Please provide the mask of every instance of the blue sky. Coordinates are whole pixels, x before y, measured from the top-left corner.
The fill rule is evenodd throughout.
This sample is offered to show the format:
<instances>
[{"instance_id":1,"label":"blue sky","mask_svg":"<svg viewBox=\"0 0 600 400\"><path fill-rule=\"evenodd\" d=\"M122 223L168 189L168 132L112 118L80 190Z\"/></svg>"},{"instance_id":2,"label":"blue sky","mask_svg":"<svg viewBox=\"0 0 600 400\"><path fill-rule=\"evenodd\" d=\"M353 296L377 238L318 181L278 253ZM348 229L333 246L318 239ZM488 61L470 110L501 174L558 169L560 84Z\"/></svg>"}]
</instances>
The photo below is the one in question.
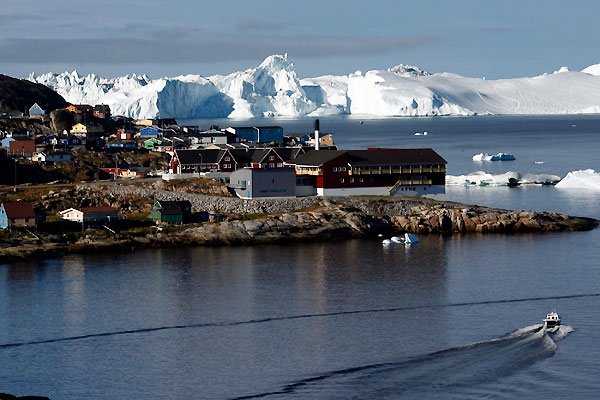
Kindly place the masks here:
<instances>
[{"instance_id":1,"label":"blue sky","mask_svg":"<svg viewBox=\"0 0 600 400\"><path fill-rule=\"evenodd\" d=\"M144 72L153 78L186 74L212 75L219 73L225 74L257 66L267 55L287 53L301 78L330 74L343 75L359 70L384 69L401 63L416 65L430 72L451 72L463 75L490 79L537 75L559 69L564 64L574 71L599 62L600 30L595 27L600 3L593 1L470 1L390 1L374 0L361 2L331 0L277 1L273 0L239 1L157 0L88 0L77 2L62 0L2 0L0 11L0 73L24 78L30 73L60 72L74 70L108 77Z\"/></svg>"}]
</instances>

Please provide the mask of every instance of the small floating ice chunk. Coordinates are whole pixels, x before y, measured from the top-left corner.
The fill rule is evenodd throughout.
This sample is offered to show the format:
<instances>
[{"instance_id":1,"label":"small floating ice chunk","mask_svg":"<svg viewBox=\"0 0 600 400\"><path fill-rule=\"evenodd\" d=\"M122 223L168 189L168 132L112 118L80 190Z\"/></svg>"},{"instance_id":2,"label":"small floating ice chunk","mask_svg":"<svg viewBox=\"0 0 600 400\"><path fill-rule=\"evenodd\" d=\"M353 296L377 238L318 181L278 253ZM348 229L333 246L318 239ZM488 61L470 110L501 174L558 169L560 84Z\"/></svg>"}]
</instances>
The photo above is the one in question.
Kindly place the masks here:
<instances>
[{"instance_id":1,"label":"small floating ice chunk","mask_svg":"<svg viewBox=\"0 0 600 400\"><path fill-rule=\"evenodd\" d=\"M393 242L392 241L388 239L384 239L382 242L383 245L386 246L391 245Z\"/></svg>"},{"instance_id":2,"label":"small floating ice chunk","mask_svg":"<svg viewBox=\"0 0 600 400\"><path fill-rule=\"evenodd\" d=\"M514 155L507 153L501 153L503 152L493 155L486 153L481 153L477 154L472 157L472 160L476 162L491 161L511 161L516 159Z\"/></svg>"},{"instance_id":3,"label":"small floating ice chunk","mask_svg":"<svg viewBox=\"0 0 600 400\"><path fill-rule=\"evenodd\" d=\"M474 155L472 158L473 161L478 162L487 161L491 161L492 155L485 153L481 153Z\"/></svg>"},{"instance_id":4,"label":"small floating ice chunk","mask_svg":"<svg viewBox=\"0 0 600 400\"><path fill-rule=\"evenodd\" d=\"M407 243L418 243L419 241L419 239L415 236L412 234L407 232L407 233L404 234L404 242Z\"/></svg>"},{"instance_id":5,"label":"small floating ice chunk","mask_svg":"<svg viewBox=\"0 0 600 400\"><path fill-rule=\"evenodd\" d=\"M403 243L404 241L404 239L400 237L396 236L392 236L390 240L395 243Z\"/></svg>"}]
</instances>

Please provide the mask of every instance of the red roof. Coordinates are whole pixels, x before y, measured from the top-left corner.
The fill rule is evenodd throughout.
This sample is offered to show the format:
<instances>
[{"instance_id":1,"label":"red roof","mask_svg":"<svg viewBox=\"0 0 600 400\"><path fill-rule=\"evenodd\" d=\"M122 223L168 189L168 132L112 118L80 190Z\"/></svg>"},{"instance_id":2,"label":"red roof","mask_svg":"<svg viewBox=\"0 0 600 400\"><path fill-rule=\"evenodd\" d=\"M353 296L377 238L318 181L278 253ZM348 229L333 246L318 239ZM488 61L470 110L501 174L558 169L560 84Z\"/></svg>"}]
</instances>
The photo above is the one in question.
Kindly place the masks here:
<instances>
[{"instance_id":1,"label":"red roof","mask_svg":"<svg viewBox=\"0 0 600 400\"><path fill-rule=\"evenodd\" d=\"M35 214L34 207L33 203L25 202L7 202L3 204L4 208L6 212L8 218L35 218Z\"/></svg>"},{"instance_id":2,"label":"red roof","mask_svg":"<svg viewBox=\"0 0 600 400\"><path fill-rule=\"evenodd\" d=\"M83 213L87 213L106 212L112 212L117 213L118 211L117 209L109 206L99 206L97 207L84 207L79 210L83 212Z\"/></svg>"},{"instance_id":3,"label":"red roof","mask_svg":"<svg viewBox=\"0 0 600 400\"><path fill-rule=\"evenodd\" d=\"M34 140L16 140L9 142L9 151L13 153L23 152L28 153L33 153L35 150L35 144Z\"/></svg>"}]
</instances>

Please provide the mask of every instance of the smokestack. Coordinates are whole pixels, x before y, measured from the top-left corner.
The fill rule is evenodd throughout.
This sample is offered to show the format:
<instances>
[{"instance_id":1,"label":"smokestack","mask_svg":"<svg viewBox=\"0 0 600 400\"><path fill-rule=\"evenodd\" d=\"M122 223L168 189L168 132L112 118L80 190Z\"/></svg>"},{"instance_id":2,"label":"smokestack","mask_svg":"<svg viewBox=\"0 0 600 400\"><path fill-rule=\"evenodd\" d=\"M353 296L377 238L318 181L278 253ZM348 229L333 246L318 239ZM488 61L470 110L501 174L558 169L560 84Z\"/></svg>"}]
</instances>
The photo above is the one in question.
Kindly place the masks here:
<instances>
[{"instance_id":1,"label":"smokestack","mask_svg":"<svg viewBox=\"0 0 600 400\"><path fill-rule=\"evenodd\" d=\"M315 139L315 150L319 150L320 145L319 134L319 128L320 126L319 119L316 119L314 124L315 134L314 133Z\"/></svg>"}]
</instances>

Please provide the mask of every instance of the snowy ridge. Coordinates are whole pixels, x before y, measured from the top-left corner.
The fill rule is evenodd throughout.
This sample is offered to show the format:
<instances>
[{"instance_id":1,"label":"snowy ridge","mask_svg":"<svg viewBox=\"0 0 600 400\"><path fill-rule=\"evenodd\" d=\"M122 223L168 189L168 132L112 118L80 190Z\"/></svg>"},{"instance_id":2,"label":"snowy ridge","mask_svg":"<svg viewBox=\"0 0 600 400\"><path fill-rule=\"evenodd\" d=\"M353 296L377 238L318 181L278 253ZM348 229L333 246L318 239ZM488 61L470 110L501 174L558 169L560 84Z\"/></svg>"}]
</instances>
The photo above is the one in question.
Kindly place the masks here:
<instances>
[{"instance_id":1,"label":"snowy ridge","mask_svg":"<svg viewBox=\"0 0 600 400\"><path fill-rule=\"evenodd\" d=\"M299 79L287 55L274 55L266 58L258 67L230 74L207 77L188 75L153 80L145 75L132 75L111 79L102 78L95 75L80 76L76 71L57 74L30 75L28 80L46 85L56 91L72 104L109 104L114 115L123 115L135 118L187 118L220 117L243 118L277 116L288 117L351 114L381 117L394 116L468 115L479 114L567 114L600 113L600 64L593 65L580 72L573 72L564 67L554 73L525 78L491 80L465 77L449 73L430 74L415 66L401 64L386 70L360 71L344 76L330 75L312 78Z\"/></svg>"}]
</instances>

